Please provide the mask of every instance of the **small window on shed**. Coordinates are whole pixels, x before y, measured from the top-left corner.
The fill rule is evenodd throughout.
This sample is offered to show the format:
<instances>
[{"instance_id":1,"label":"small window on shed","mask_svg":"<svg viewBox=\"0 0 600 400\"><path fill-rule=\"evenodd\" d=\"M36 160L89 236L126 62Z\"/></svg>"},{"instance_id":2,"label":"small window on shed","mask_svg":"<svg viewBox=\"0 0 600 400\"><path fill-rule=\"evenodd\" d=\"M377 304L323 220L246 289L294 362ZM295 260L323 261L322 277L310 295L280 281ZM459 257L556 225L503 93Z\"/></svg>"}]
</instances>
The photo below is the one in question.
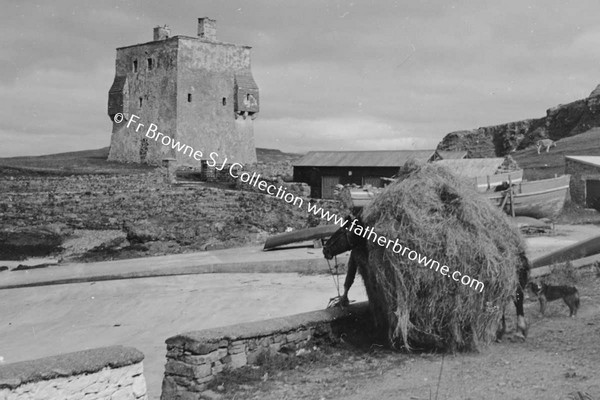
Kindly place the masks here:
<instances>
[{"instance_id":1,"label":"small window on shed","mask_svg":"<svg viewBox=\"0 0 600 400\"><path fill-rule=\"evenodd\" d=\"M133 61L133 72L137 72L138 70L138 63L137 59Z\"/></svg>"},{"instance_id":2,"label":"small window on shed","mask_svg":"<svg viewBox=\"0 0 600 400\"><path fill-rule=\"evenodd\" d=\"M226 106L227 102L227 101L226 97L223 97L222 100L222 105L225 106Z\"/></svg>"},{"instance_id":3,"label":"small window on shed","mask_svg":"<svg viewBox=\"0 0 600 400\"><path fill-rule=\"evenodd\" d=\"M147 61L148 65L148 70L152 70L153 66L153 60L150 58L149 57Z\"/></svg>"},{"instance_id":4,"label":"small window on shed","mask_svg":"<svg viewBox=\"0 0 600 400\"><path fill-rule=\"evenodd\" d=\"M188 93L187 97L187 101L190 102L192 102L192 94L190 93Z\"/></svg>"},{"instance_id":5,"label":"small window on shed","mask_svg":"<svg viewBox=\"0 0 600 400\"><path fill-rule=\"evenodd\" d=\"M139 106L141 109L143 102L143 98L141 97L139 97Z\"/></svg>"}]
</instances>

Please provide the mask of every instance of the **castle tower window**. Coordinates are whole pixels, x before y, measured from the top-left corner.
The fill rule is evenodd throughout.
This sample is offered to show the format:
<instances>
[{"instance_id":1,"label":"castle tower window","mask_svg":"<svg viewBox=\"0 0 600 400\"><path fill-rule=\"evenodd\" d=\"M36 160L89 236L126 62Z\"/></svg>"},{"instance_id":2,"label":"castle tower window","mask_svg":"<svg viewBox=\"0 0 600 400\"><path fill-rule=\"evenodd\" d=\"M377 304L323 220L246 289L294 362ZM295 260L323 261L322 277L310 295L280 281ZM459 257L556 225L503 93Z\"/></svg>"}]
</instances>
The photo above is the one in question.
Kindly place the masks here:
<instances>
[{"instance_id":1,"label":"castle tower window","mask_svg":"<svg viewBox=\"0 0 600 400\"><path fill-rule=\"evenodd\" d=\"M227 102L227 101L226 97L223 97L222 100L222 105L225 106L226 106Z\"/></svg>"},{"instance_id":2,"label":"castle tower window","mask_svg":"<svg viewBox=\"0 0 600 400\"><path fill-rule=\"evenodd\" d=\"M148 70L152 70L153 66L153 61L150 57L147 61L148 65Z\"/></svg>"},{"instance_id":3,"label":"castle tower window","mask_svg":"<svg viewBox=\"0 0 600 400\"><path fill-rule=\"evenodd\" d=\"M143 102L143 101L142 97L140 97L139 100L139 106L141 109Z\"/></svg>"},{"instance_id":4,"label":"castle tower window","mask_svg":"<svg viewBox=\"0 0 600 400\"><path fill-rule=\"evenodd\" d=\"M187 101L190 102L192 101L192 94L190 93L188 93L187 97Z\"/></svg>"},{"instance_id":5,"label":"castle tower window","mask_svg":"<svg viewBox=\"0 0 600 400\"><path fill-rule=\"evenodd\" d=\"M135 60L133 62L133 72L137 72L138 70L138 62L139 61Z\"/></svg>"}]
</instances>

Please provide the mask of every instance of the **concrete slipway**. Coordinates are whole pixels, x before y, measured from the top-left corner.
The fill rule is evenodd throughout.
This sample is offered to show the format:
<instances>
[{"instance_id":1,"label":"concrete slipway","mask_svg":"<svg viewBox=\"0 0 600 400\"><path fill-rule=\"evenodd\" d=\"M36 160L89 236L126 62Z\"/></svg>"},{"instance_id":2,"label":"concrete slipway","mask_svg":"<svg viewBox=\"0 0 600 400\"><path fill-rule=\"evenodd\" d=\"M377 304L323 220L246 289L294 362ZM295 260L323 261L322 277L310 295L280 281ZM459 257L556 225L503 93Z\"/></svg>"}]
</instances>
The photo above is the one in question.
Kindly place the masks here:
<instances>
[{"instance_id":1,"label":"concrete slipway","mask_svg":"<svg viewBox=\"0 0 600 400\"><path fill-rule=\"evenodd\" d=\"M328 265L322 254L322 250L308 247L289 248L284 250L262 251L262 247L247 247L212 251L102 262L67 264L38 269L4 272L0 276L0 289L99 281L164 276L187 275L209 273L291 273L328 272ZM347 262L348 253L337 258L341 262ZM9 263L0 261L0 266Z\"/></svg>"},{"instance_id":2,"label":"concrete slipway","mask_svg":"<svg viewBox=\"0 0 600 400\"><path fill-rule=\"evenodd\" d=\"M64 264L41 269L4 272L0 273L0 290L13 288L137 278L215 273L302 273L327 272L329 267L322 255L322 250L309 247L292 247L280 250L263 251L261 247L246 247L221 250L102 262ZM558 225L553 236L541 236L528 238L528 256L532 259L554 250L569 246L577 242L600 234L600 228L593 225ZM350 253L346 253L338 257L339 262L346 263ZM15 267L18 262L4 262L0 260L0 266L12 263Z\"/></svg>"}]
</instances>

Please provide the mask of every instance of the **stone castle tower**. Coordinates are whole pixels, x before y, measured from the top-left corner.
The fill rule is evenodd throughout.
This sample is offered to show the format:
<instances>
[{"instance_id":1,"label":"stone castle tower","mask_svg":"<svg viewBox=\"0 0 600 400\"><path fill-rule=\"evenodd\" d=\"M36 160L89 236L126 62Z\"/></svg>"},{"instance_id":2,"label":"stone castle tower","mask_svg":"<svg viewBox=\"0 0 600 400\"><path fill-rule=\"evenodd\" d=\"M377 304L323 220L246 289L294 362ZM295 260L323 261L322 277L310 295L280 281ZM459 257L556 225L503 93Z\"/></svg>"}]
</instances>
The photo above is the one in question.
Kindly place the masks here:
<instances>
[{"instance_id":1,"label":"stone castle tower","mask_svg":"<svg viewBox=\"0 0 600 400\"><path fill-rule=\"evenodd\" d=\"M125 123L113 123L109 160L114 161L144 163L158 165L166 158L174 158L179 166L200 167L201 162L157 141L144 137L147 127L152 123L158 126L158 131L202 152L202 160L208 160L211 152L217 152L222 163L226 156L229 163L237 162L244 164L256 162L253 126L253 121L259 110L259 97L258 88L252 76L250 61L250 47L216 41L216 21L208 18L198 18L198 37L180 36L171 37L168 26L154 28L154 41L118 48L116 58L116 74L108 96L108 114L111 119L118 113L124 113ZM137 123L126 127L130 114L137 115L146 128L136 131Z\"/></svg>"}]
</instances>

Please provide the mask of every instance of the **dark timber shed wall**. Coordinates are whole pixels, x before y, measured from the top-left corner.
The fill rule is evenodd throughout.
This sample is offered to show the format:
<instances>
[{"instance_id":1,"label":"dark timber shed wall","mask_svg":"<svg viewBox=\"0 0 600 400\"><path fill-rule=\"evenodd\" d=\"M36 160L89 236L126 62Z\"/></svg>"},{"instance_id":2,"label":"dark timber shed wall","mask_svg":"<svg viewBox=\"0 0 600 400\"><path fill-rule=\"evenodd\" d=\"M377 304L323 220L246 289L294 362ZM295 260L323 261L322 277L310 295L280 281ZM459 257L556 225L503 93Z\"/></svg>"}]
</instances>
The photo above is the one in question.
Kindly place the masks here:
<instances>
[{"instance_id":1,"label":"dark timber shed wall","mask_svg":"<svg viewBox=\"0 0 600 400\"><path fill-rule=\"evenodd\" d=\"M368 177L390 177L398 172L399 167L322 167L296 166L294 169L294 181L306 183L311 186L311 197L316 198L322 198L322 177L327 176L338 176L340 185L351 184L363 185L363 178ZM351 170L352 175L348 175Z\"/></svg>"},{"instance_id":2,"label":"dark timber shed wall","mask_svg":"<svg viewBox=\"0 0 600 400\"><path fill-rule=\"evenodd\" d=\"M418 162L427 162L433 158L434 150L385 150L381 151L311 151L293 164L294 170L294 181L306 183L311 186L311 198L333 198L333 188L337 184L354 184L362 186L368 184L377 187L382 187L383 183L380 178L385 177L391 177L397 173L400 167L404 165L408 160L414 160Z\"/></svg>"}]
</instances>

